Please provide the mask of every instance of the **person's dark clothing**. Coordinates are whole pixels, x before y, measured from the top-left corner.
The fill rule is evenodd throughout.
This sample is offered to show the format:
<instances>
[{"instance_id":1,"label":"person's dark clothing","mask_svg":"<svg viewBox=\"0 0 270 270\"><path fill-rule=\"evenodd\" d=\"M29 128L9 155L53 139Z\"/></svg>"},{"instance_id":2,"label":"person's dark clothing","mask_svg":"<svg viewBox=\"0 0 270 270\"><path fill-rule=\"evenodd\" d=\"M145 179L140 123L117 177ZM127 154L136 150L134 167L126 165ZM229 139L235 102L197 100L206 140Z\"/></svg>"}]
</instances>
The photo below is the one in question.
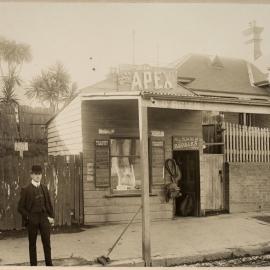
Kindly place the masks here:
<instances>
[{"instance_id":1,"label":"person's dark clothing","mask_svg":"<svg viewBox=\"0 0 270 270\"><path fill-rule=\"evenodd\" d=\"M45 262L48 267L52 265L51 255L50 234L50 224L48 218L48 216L53 218L53 209L52 204L50 198L49 192L46 186L41 183L39 187L35 187L32 183L21 189L21 196L18 205L18 210L21 214L23 219L23 225L27 226L29 243L29 248L30 262L31 266L37 266L36 238L37 239L38 230L40 231L44 252L45 258Z\"/></svg>"}]
</instances>

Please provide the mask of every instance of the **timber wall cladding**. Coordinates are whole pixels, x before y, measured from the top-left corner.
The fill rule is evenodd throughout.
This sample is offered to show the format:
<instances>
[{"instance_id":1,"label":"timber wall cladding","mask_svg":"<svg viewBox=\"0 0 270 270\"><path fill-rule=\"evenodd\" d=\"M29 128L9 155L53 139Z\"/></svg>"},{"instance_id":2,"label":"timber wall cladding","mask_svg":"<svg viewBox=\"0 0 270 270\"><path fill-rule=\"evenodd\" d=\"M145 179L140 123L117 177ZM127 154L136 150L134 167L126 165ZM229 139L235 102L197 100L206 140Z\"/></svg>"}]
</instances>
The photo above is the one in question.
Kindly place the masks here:
<instances>
[{"instance_id":1,"label":"timber wall cladding","mask_svg":"<svg viewBox=\"0 0 270 270\"><path fill-rule=\"evenodd\" d=\"M49 123L48 128L48 154L53 156L62 155L79 155L82 151L82 137L81 114L81 102L79 98L75 98L69 105Z\"/></svg>"},{"instance_id":2,"label":"timber wall cladding","mask_svg":"<svg viewBox=\"0 0 270 270\"><path fill-rule=\"evenodd\" d=\"M0 229L3 230L22 229L21 215L17 211L17 204L19 199L21 187L27 185L30 181L30 171L33 164L41 164L44 172L42 182L48 186L53 204L55 213L55 225L69 225L72 223L82 223L83 214L82 197L82 176L82 171L81 156L69 156L69 163L66 162L66 157L49 157L49 159L45 156L27 156L22 159L17 155L7 155L0 158Z\"/></svg>"},{"instance_id":3,"label":"timber wall cladding","mask_svg":"<svg viewBox=\"0 0 270 270\"><path fill-rule=\"evenodd\" d=\"M111 136L118 137L139 137L138 108L137 101L85 101L82 105L82 129L83 135L84 193L85 224L103 223L107 222L111 223L118 222L127 222L136 211L141 202L141 197L104 197L111 195L110 188L96 188L93 170L95 159L95 140L108 140L110 135L99 134L98 129L115 130ZM202 137L201 122L201 112L190 111L148 109L148 120L149 130L162 130L165 134L164 138L156 137L157 140L164 139L165 147L165 159L172 157L172 136L195 136ZM172 203L165 203L163 185L152 185L151 189L152 193L158 195L150 197L151 220L167 219L172 217ZM169 181L168 175L165 171L165 180ZM140 214L136 219L140 220Z\"/></svg>"},{"instance_id":4,"label":"timber wall cladding","mask_svg":"<svg viewBox=\"0 0 270 270\"><path fill-rule=\"evenodd\" d=\"M228 163L226 168L228 174L229 182L228 192L229 190L229 211L232 213L240 212L259 211L270 210L270 163Z\"/></svg>"}]
</instances>

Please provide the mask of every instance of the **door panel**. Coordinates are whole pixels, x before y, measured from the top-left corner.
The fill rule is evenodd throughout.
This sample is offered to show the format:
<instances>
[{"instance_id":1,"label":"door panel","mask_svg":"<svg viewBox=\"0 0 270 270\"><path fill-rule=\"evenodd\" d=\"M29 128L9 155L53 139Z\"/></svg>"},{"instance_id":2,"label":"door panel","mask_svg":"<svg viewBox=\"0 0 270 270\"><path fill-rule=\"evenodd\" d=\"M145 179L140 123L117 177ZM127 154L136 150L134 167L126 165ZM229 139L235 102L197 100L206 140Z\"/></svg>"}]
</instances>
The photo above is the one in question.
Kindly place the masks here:
<instances>
[{"instance_id":1,"label":"door panel","mask_svg":"<svg viewBox=\"0 0 270 270\"><path fill-rule=\"evenodd\" d=\"M224 185L223 176L224 172L223 168L224 164L224 155L216 154L204 154L203 156L204 170L205 174L204 178L205 196L205 210L224 210Z\"/></svg>"}]
</instances>

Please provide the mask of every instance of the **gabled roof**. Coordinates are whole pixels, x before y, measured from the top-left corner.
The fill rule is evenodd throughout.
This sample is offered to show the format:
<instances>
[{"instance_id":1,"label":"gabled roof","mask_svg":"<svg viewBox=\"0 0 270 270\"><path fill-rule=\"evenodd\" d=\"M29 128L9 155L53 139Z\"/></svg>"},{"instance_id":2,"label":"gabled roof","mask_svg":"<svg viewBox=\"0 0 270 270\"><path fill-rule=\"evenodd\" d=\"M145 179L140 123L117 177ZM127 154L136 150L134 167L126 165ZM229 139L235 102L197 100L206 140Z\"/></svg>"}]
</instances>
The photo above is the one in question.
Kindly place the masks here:
<instances>
[{"instance_id":1,"label":"gabled roof","mask_svg":"<svg viewBox=\"0 0 270 270\"><path fill-rule=\"evenodd\" d=\"M186 88L194 90L198 94L204 94L204 92L213 93L223 93L233 97L237 94L250 96L263 96L270 97L270 87L260 87L256 86L256 82L266 81L264 80L267 79L267 74L262 73L258 68L242 59L220 57L218 56L213 57L208 55L191 54L186 57L172 64L177 68L179 81L181 82L181 78L193 78L189 83L185 84Z\"/></svg>"}]
</instances>

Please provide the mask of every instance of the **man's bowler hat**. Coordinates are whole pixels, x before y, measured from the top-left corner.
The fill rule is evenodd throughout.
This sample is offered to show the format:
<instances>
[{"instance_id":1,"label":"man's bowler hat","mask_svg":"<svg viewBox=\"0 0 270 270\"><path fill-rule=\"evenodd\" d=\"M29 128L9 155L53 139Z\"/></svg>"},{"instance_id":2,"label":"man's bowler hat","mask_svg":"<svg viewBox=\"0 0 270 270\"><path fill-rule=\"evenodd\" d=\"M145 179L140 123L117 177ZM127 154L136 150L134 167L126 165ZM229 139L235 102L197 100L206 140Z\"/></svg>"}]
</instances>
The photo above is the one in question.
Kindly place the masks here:
<instances>
[{"instance_id":1,"label":"man's bowler hat","mask_svg":"<svg viewBox=\"0 0 270 270\"><path fill-rule=\"evenodd\" d=\"M42 167L39 165L33 165L31 171L32 173L37 174L42 174Z\"/></svg>"}]
</instances>

